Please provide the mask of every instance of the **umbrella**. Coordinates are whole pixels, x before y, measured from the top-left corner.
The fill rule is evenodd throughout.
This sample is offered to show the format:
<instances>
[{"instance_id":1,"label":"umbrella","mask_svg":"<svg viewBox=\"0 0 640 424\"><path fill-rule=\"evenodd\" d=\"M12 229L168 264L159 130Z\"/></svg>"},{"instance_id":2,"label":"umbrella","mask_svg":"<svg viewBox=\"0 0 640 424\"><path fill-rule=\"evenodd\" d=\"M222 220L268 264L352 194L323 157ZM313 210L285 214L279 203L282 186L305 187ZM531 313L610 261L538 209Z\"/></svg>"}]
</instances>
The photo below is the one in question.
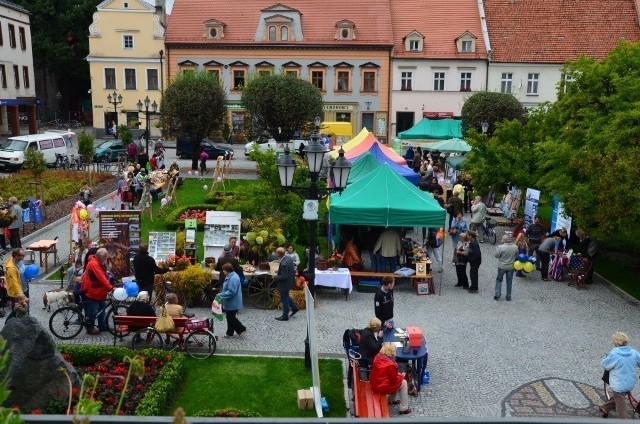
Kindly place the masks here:
<instances>
[{"instance_id":1,"label":"umbrella","mask_svg":"<svg viewBox=\"0 0 640 424\"><path fill-rule=\"evenodd\" d=\"M446 159L446 164L453 168L454 170L459 171L461 170L461 167L465 160L465 156L451 156Z\"/></svg>"},{"instance_id":2,"label":"umbrella","mask_svg":"<svg viewBox=\"0 0 640 424\"><path fill-rule=\"evenodd\" d=\"M427 150L449 153L465 153L471 151L471 146L465 141L461 139L457 138L446 140L429 145L424 148L429 149Z\"/></svg>"}]
</instances>

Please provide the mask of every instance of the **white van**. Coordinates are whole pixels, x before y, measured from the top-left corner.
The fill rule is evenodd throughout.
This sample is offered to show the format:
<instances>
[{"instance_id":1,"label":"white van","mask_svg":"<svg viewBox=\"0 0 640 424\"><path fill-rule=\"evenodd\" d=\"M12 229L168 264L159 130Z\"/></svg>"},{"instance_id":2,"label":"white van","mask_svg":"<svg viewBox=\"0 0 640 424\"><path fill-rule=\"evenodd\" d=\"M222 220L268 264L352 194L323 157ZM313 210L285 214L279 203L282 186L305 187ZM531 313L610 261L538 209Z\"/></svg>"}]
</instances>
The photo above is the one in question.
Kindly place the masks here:
<instances>
[{"instance_id":1,"label":"white van","mask_svg":"<svg viewBox=\"0 0 640 424\"><path fill-rule=\"evenodd\" d=\"M53 166L56 160L56 154L60 154L66 156L68 153L65 140L60 134L46 133L44 134L35 134L11 137L0 142L0 171L11 170L18 170L22 167L25 158L24 154L27 148L35 149L41 151L48 166Z\"/></svg>"}]
</instances>

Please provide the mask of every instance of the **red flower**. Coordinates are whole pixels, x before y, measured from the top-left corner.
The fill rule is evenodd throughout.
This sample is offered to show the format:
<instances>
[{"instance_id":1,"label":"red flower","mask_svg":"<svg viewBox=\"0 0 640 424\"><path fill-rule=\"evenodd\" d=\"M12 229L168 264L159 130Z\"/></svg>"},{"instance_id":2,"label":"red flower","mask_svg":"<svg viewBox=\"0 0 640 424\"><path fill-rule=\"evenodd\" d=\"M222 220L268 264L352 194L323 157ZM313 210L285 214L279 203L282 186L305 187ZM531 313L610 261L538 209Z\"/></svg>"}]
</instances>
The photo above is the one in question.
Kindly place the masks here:
<instances>
[{"instance_id":1,"label":"red flower","mask_svg":"<svg viewBox=\"0 0 640 424\"><path fill-rule=\"evenodd\" d=\"M39 409L33 409L31 412L31 414L38 415L42 414L41 410Z\"/></svg>"}]
</instances>

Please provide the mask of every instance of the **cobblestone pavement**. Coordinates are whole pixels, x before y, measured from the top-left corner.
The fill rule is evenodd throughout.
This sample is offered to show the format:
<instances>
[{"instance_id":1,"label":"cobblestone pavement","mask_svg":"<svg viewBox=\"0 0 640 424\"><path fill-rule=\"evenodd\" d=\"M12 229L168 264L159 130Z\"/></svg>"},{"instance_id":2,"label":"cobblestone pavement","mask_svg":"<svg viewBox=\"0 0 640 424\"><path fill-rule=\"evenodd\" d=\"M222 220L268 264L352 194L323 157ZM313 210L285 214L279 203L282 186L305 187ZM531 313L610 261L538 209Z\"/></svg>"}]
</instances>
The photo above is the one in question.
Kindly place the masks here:
<instances>
[{"instance_id":1,"label":"cobblestone pavement","mask_svg":"<svg viewBox=\"0 0 640 424\"><path fill-rule=\"evenodd\" d=\"M578 290L560 282L542 282L537 272L522 278L514 278L513 301L493 300L497 262L493 256L495 246L482 243L483 262L480 268L480 293L472 294L455 287L455 269L447 260L452 250L450 240L446 240L444 273L434 273L437 290L442 278L442 291L435 295L417 296L408 283L399 280L395 292L395 319L398 326L415 325L422 327L428 342L431 383L423 387L419 397L409 399L414 416L444 417L557 416L599 416L594 406L601 403L602 391L600 361L611 347L611 334L618 330L628 333L632 345L640 346L640 302L631 299L598 277L588 289ZM298 314L287 322L276 322L277 311L254 309L247 300L239 318L248 329L245 335L231 339L220 338L217 354L245 354L302 356L306 331L304 314ZM346 328L364 327L373 314L373 294L353 291L348 300L339 292L326 290L319 294L316 311L319 353L321 357L344 358L342 335ZM31 313L47 327L50 314L42 309L42 296L45 291L60 286L60 282L39 280L31 283ZM69 224L65 222L31 235L32 240L66 236ZM70 343L111 345L112 337L107 333L92 337L83 333ZM215 333L222 336L226 323L216 321ZM193 308L197 316L209 316L209 310ZM91 229L97 232L97 224Z\"/></svg>"}]
</instances>

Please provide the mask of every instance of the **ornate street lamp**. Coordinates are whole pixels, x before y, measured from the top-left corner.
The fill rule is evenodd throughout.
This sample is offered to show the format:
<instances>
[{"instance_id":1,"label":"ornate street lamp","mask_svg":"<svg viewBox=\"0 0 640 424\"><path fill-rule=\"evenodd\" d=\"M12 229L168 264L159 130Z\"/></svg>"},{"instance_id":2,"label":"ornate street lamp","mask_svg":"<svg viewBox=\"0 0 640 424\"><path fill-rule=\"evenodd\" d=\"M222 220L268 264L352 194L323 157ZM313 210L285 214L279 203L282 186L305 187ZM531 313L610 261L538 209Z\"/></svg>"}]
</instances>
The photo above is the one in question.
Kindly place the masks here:
<instances>
[{"instance_id":1,"label":"ornate street lamp","mask_svg":"<svg viewBox=\"0 0 640 424\"><path fill-rule=\"evenodd\" d=\"M108 102L114 106L115 122L117 126L118 122L117 113L117 108L118 104L122 104L123 100L123 96L116 93L118 92L114 91L113 94L109 94L107 97ZM115 133L114 136L115 138Z\"/></svg>"},{"instance_id":2,"label":"ornate street lamp","mask_svg":"<svg viewBox=\"0 0 640 424\"><path fill-rule=\"evenodd\" d=\"M150 122L149 115L157 113L157 104L154 99L152 105L151 103L152 108L152 112L149 111L149 107L151 102L147 95L144 101L145 112L146 126L146 138L145 136L146 145L145 150L148 158L149 141L150 137ZM142 112L143 103L139 100L137 103L138 112Z\"/></svg>"}]
</instances>

